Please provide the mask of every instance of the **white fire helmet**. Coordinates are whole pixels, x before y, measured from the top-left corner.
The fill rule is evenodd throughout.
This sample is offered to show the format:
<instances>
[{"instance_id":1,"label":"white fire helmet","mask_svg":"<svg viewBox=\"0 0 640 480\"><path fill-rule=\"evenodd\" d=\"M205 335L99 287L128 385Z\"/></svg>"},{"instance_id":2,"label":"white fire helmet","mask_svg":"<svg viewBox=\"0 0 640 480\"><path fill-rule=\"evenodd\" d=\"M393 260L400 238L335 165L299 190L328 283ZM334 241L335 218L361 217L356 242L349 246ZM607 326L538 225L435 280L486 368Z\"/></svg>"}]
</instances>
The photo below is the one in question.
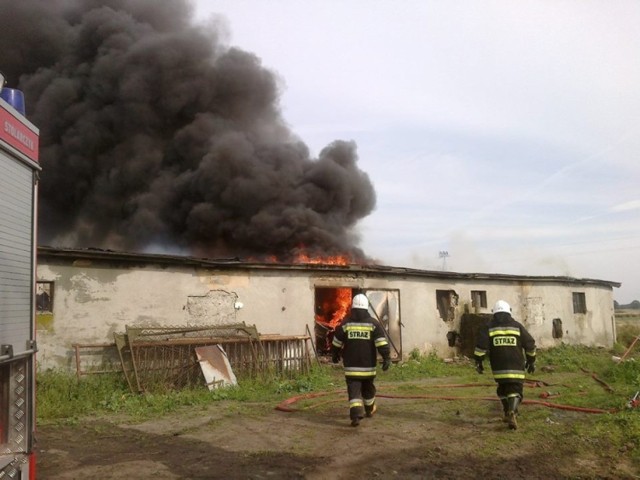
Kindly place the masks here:
<instances>
[{"instance_id":1,"label":"white fire helmet","mask_svg":"<svg viewBox=\"0 0 640 480\"><path fill-rule=\"evenodd\" d=\"M498 300L495 304L492 310L492 313L497 313L502 312L511 313L511 308L509 304L506 301L502 300Z\"/></svg>"},{"instance_id":2,"label":"white fire helmet","mask_svg":"<svg viewBox=\"0 0 640 480\"><path fill-rule=\"evenodd\" d=\"M353 297L352 304L352 308L367 309L368 309L369 303L367 297L363 294L358 294Z\"/></svg>"}]
</instances>

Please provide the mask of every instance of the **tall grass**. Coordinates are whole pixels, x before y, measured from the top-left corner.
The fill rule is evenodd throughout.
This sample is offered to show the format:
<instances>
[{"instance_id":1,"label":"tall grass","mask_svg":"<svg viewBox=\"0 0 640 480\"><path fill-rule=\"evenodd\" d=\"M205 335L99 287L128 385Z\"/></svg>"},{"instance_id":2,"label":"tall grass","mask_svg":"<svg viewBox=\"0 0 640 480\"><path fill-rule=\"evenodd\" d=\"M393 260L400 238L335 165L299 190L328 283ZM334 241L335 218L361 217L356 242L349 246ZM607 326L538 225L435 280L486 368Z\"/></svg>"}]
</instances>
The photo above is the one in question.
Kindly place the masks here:
<instances>
[{"instance_id":1,"label":"tall grass","mask_svg":"<svg viewBox=\"0 0 640 480\"><path fill-rule=\"evenodd\" d=\"M631 323L617 323L617 343L625 349L631 346L636 337L640 336L640 325L636 322ZM640 345L637 346L640 348Z\"/></svg>"},{"instance_id":2,"label":"tall grass","mask_svg":"<svg viewBox=\"0 0 640 480\"><path fill-rule=\"evenodd\" d=\"M74 418L104 409L116 399L124 400L127 396L128 388L124 379L114 375L96 375L81 381L75 376L65 372L52 370L36 374L36 385L38 419Z\"/></svg>"},{"instance_id":3,"label":"tall grass","mask_svg":"<svg viewBox=\"0 0 640 480\"><path fill-rule=\"evenodd\" d=\"M216 401L262 402L275 401L291 394L335 388L340 378L335 371L314 366L308 374L301 375L293 379L287 379L276 376L254 379L239 379L238 385L212 390L198 386L180 390L152 391L142 394L135 394L131 392L124 378L117 374L90 375L80 378L65 372L53 370L37 373L37 414L39 422L64 421L72 423L86 415L122 413L138 419L165 414L184 406L206 406Z\"/></svg>"}]
</instances>

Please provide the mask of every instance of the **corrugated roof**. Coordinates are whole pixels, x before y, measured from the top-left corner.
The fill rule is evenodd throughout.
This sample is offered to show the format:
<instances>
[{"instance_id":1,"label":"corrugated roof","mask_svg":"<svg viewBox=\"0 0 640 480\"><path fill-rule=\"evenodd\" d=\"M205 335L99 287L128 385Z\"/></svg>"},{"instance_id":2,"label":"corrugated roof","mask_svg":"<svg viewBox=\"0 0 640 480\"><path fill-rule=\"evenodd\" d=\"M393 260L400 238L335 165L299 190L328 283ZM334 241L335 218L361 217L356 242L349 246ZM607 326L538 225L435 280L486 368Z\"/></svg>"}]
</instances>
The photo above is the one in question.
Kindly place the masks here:
<instances>
[{"instance_id":1,"label":"corrugated roof","mask_svg":"<svg viewBox=\"0 0 640 480\"><path fill-rule=\"evenodd\" d=\"M307 263L283 263L244 261L236 257L232 258L204 258L188 256L161 254L125 252L93 248L79 249L38 246L38 258L60 258L70 260L84 260L108 262L123 262L133 264L156 264L199 267L203 268L253 270L288 270L337 273L354 272L400 276L410 276L458 280L497 280L539 282L557 282L601 285L619 288L622 283L596 279L561 276L535 276L492 273L463 273L457 272L425 270L401 267L396 267L373 264L356 264L342 265Z\"/></svg>"}]
</instances>

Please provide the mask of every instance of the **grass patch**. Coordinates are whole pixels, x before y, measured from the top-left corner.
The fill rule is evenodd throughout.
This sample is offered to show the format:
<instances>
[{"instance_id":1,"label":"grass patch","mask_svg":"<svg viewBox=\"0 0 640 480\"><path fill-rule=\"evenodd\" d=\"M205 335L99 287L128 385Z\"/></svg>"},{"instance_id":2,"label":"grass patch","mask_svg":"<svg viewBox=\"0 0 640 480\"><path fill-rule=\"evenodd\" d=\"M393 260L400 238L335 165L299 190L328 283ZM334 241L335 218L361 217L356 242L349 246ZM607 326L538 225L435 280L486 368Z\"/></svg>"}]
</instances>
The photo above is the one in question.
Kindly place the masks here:
<instances>
[{"instance_id":1,"label":"grass patch","mask_svg":"<svg viewBox=\"0 0 640 480\"><path fill-rule=\"evenodd\" d=\"M380 376L390 380L412 380L424 378L441 378L473 372L474 370L470 368L471 362L464 358L457 362L446 362L434 353L424 355L420 355L418 351L414 349L405 361L402 361L395 364L386 372L380 373Z\"/></svg>"},{"instance_id":2,"label":"grass patch","mask_svg":"<svg viewBox=\"0 0 640 480\"><path fill-rule=\"evenodd\" d=\"M314 366L308 374L299 376L294 379L285 379L276 377L256 379L239 379L238 385L210 391L200 386L180 390L154 391L143 394L132 394L123 376L115 374L92 375L79 378L66 372L51 370L37 374L37 414L38 422L60 422L73 423L83 416L116 413L125 414L137 420L168 414L182 407L205 407L212 403L222 401L245 402L275 402L294 394L330 389L334 389L344 383L340 372Z\"/></svg>"},{"instance_id":3,"label":"grass patch","mask_svg":"<svg viewBox=\"0 0 640 480\"><path fill-rule=\"evenodd\" d=\"M500 420L501 410L490 368L485 361L485 374L475 372L474 362L466 358L446 361L433 354L421 355L414 351L403 361L396 363L386 372L379 371L376 383L380 397L380 412L375 424L380 433L403 435L404 431L424 427L425 436L431 431L430 424L440 424L438 433L444 441L451 432L463 431L455 440L461 446L481 437L472 454L485 459L503 458L506 448L517 448L522 456L539 455L551 462L560 462L564 458L587 466L595 458L608 459L610 464L623 463L640 470L640 408L627 408L627 403L640 388L640 345L631 352L627 361L616 363L612 358L613 350L563 345L555 348L538 350L537 372L527 377L539 382L525 386L525 402L520 408L519 429L515 432L508 430ZM89 415L133 422L159 418L169 414L204 410L215 404L215 425L225 422L232 424L239 415L263 419L284 399L315 392L331 392L330 395L306 398L295 404L299 415L308 415L321 432L324 423L337 415L343 415L346 422L348 408L342 368L330 364L314 366L310 373L293 378L239 379L238 386L211 391L201 386L180 391L154 392L143 395L131 394L125 381L117 375L92 375L78 380L75 376L52 371L37 374L38 423L74 423ZM311 451L309 444L313 437L301 437L295 452ZM611 413L585 413L580 408L610 410ZM538 402L545 402L574 408L569 410L553 408ZM259 451L249 454L258 457L271 453Z\"/></svg>"},{"instance_id":4,"label":"grass patch","mask_svg":"<svg viewBox=\"0 0 640 480\"><path fill-rule=\"evenodd\" d=\"M640 408L627 408L627 403L640 388L640 344L637 353L633 351L626 362L616 363L612 358L613 351L601 348L563 345L558 347L538 351L537 372L527 377L546 383L541 387L525 387L525 399L548 402L577 408L575 412L531 404L522 405L521 412L526 428L518 430L519 441L528 442L551 451L566 451L568 456L576 447L565 439L570 438L586 450L614 456L625 451L636 463L640 461ZM499 407L471 399L495 396L495 388L489 367L482 376L476 373L470 360L448 363L432 355L411 357L391 368L388 375L380 374L378 383L386 392L390 390L402 395L448 395L470 398L463 404L467 415L481 418ZM489 456L499 453L504 446L504 437L510 433L506 430L504 434L488 435L482 453ZM443 377L449 385L468 384L469 388L434 389ZM578 412L580 408L608 410L613 413L594 414ZM419 381L429 377L436 379L428 384ZM450 403L458 406L459 400Z\"/></svg>"},{"instance_id":5,"label":"grass patch","mask_svg":"<svg viewBox=\"0 0 640 480\"><path fill-rule=\"evenodd\" d=\"M543 387L525 388L525 399L542 400L569 406L613 410L612 414L589 414L553 409L536 405L522 405L527 427L521 434L523 439L548 439L557 446L563 444L562 436L574 435L576 442L595 448L605 445L608 451L629 451L632 457L640 459L640 408L627 408L627 403L640 388L640 349L625 362L617 363L612 360L612 350L564 345L559 347L538 351L537 372L530 377L545 382ZM329 365L315 365L310 373L293 378L240 379L237 386L210 391L200 386L179 391L153 392L142 395L132 394L123 378L116 375L94 375L78 379L72 375L54 371L38 373L37 380L38 422L76 422L84 416L95 415L123 414L135 421L166 415L183 407L206 407L217 402L224 402L224 407L232 410L245 409L250 405L262 411L289 397L312 392L327 392L345 388L342 369ZM386 372L379 372L376 383L380 391L406 396L450 395L462 398L458 402L473 415L484 416L493 406L479 399L495 396L495 386L489 367L482 376L477 374L471 360L464 358L448 363L434 354L420 355L414 352L404 361L396 363ZM495 446L490 441L485 452L494 452L500 449L500 438L496 437ZM464 385L469 388L453 388L454 385Z\"/></svg>"}]
</instances>

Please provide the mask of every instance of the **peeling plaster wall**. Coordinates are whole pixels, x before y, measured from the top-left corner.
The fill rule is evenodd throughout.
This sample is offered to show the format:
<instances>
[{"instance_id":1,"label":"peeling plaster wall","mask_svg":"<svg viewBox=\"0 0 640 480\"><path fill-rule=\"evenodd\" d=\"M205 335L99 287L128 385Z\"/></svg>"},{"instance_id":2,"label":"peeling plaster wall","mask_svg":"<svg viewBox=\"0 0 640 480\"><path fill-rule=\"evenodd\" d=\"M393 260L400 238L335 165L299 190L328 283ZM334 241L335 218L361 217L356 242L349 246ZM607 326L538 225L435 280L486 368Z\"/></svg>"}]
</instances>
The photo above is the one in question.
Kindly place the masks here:
<instances>
[{"instance_id":1,"label":"peeling plaster wall","mask_svg":"<svg viewBox=\"0 0 640 480\"><path fill-rule=\"evenodd\" d=\"M240 322L257 326L261 334L274 333L285 335L304 335L307 322L313 329L313 313L314 291L306 275L274 275L242 271L221 274L214 272L189 268L161 268L149 266L133 268L46 264L41 262L38 268L38 281L54 281L53 314L38 315L37 327L39 352L38 361L40 368L61 368L75 369L73 345L113 343L113 333L123 333L126 326L158 326L221 325ZM234 308L237 302L244 304L241 309Z\"/></svg>"},{"instance_id":2,"label":"peeling plaster wall","mask_svg":"<svg viewBox=\"0 0 640 480\"><path fill-rule=\"evenodd\" d=\"M606 347L612 347L616 339L613 299L613 293L611 287L594 285L508 282L495 282L495 284L475 284L458 285L457 290L460 294L459 309L461 315L465 308L475 313L490 314L492 305L500 298L506 301L512 306L512 316L523 324L534 337L539 348L549 348L563 343L567 344ZM487 290L487 308L472 309L470 290ZM573 314L573 292L585 293L587 314ZM563 338L553 338L553 321L556 317L562 321ZM459 326L459 316L457 320Z\"/></svg>"},{"instance_id":3,"label":"peeling plaster wall","mask_svg":"<svg viewBox=\"0 0 640 480\"><path fill-rule=\"evenodd\" d=\"M551 347L562 343L594 346L611 347L615 341L615 325L612 289L605 286L591 285L512 282L497 282L493 285L482 284L459 286L457 291L461 293L460 302L463 310L465 303L470 310L471 301L470 290L487 290L487 309L480 309L479 313L490 313L492 305L500 298L506 301L512 306L512 316L523 324L535 338L540 348ZM573 314L573 292L585 293L587 314ZM561 318L563 327L563 337L555 340L552 334L554 318Z\"/></svg>"},{"instance_id":4,"label":"peeling plaster wall","mask_svg":"<svg viewBox=\"0 0 640 480\"><path fill-rule=\"evenodd\" d=\"M237 269L218 270L190 267L131 266L123 265L103 266L87 263L65 264L61 262L49 263L40 258L38 268L38 281L54 281L53 313L38 317L38 361L40 368L62 367L74 370L73 343L92 344L113 343L113 332L125 332L125 326L156 326L217 325L240 322L256 326L260 334L303 335L314 332L315 287L344 287L400 291L401 349L404 356L416 349L446 357L454 356L458 351L448 345L447 332L459 329L460 318L465 311L489 314L494 302L502 298L511 304L514 317L527 327L542 348L556 345L560 342L610 347L615 340L612 288L607 286L486 280L455 282L444 279L361 272L323 272L299 270ZM436 290L453 290L458 298L454 318L447 322L441 318L436 299ZM579 315L573 313L572 292L584 292L588 313ZM471 290L486 291L487 308L471 309ZM553 318L562 319L563 339L552 338Z\"/></svg>"},{"instance_id":5,"label":"peeling plaster wall","mask_svg":"<svg viewBox=\"0 0 640 480\"><path fill-rule=\"evenodd\" d=\"M87 266L69 266L39 265L38 270L38 281L55 281L52 318L44 326L38 321L38 362L41 367L66 366L71 368L73 356L72 344L87 344L112 343L114 332L124 332L125 325L136 326L183 325L187 323L199 324L203 321L199 317L189 317L187 292L192 295L203 296L208 293L205 286L200 284L191 271L173 271L150 268L132 270L120 270Z\"/></svg>"}]
</instances>

